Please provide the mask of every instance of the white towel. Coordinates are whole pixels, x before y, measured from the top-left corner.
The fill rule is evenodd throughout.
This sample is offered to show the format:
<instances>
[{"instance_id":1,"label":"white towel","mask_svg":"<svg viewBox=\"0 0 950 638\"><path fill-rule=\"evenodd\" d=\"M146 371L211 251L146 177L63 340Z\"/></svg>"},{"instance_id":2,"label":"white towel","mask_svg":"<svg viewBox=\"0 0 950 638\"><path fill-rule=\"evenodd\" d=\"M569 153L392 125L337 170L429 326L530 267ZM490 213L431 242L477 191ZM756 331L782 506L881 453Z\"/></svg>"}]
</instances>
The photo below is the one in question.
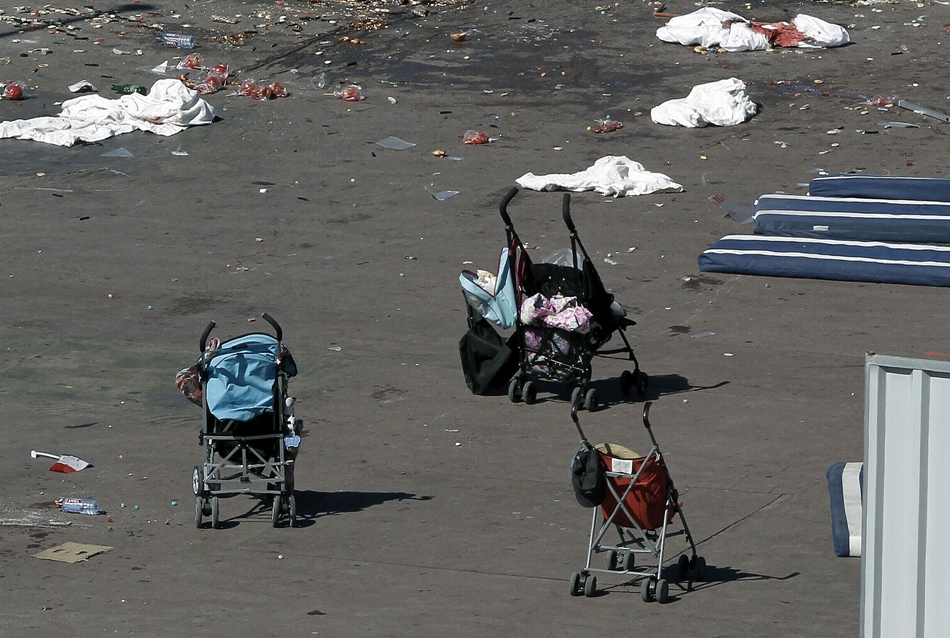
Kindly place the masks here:
<instances>
[{"instance_id":1,"label":"white towel","mask_svg":"<svg viewBox=\"0 0 950 638\"><path fill-rule=\"evenodd\" d=\"M719 126L731 126L745 122L756 113L757 107L745 92L746 85L735 77L695 86L685 98L670 100L659 105L651 110L651 118L655 123L673 126L677 125L694 128L711 124Z\"/></svg>"},{"instance_id":2,"label":"white towel","mask_svg":"<svg viewBox=\"0 0 950 638\"><path fill-rule=\"evenodd\" d=\"M155 82L148 95L132 94L109 100L97 94L74 98L63 102L60 116L46 116L0 123L0 138L17 138L70 147L80 141L92 143L135 130L144 130L164 136L172 136L190 126L212 123L215 109L199 96L198 92L188 88L178 79L162 79Z\"/></svg>"},{"instance_id":3,"label":"white towel","mask_svg":"<svg viewBox=\"0 0 950 638\"><path fill-rule=\"evenodd\" d=\"M558 174L538 175L528 173L517 179L516 183L525 188L540 191L566 190L575 192L593 190L602 194L618 197L629 195L640 195L658 192L681 192L683 187L664 174L646 171L642 165L623 156L607 156L597 160L594 165L583 171L572 174Z\"/></svg>"}]
</instances>

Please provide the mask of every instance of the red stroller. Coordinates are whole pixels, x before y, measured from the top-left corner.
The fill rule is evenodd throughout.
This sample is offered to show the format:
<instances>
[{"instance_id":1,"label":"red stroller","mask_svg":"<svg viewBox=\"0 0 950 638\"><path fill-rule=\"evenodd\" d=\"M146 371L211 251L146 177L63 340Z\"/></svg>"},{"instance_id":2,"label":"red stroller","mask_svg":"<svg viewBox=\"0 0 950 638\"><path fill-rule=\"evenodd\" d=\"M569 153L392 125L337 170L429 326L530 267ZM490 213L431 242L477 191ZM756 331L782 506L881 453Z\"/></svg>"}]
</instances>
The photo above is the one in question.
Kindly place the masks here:
<instances>
[{"instance_id":1,"label":"red stroller","mask_svg":"<svg viewBox=\"0 0 950 638\"><path fill-rule=\"evenodd\" d=\"M624 576L630 582L642 579L641 596L643 601L665 603L669 597L669 585L662 572L667 538L682 534L689 546L689 553L679 554L675 574L679 580L687 579L691 572L695 580L704 580L706 566L705 559L697 555L696 546L679 502L679 497L651 428L648 416L652 401L644 405L643 422L653 444L647 456L641 456L622 446L605 443L592 448L581 429L577 416L577 405L572 405L572 417L580 435L582 451L596 450L607 483L601 504L594 506L585 568L571 576L570 591L572 596L594 597L597 585L596 573ZM593 568L592 561L594 554L606 553L606 568ZM656 561L637 566L635 559L637 554ZM614 542L607 541L605 537L613 527L620 537ZM670 527L677 516L682 528L673 532Z\"/></svg>"}]
</instances>

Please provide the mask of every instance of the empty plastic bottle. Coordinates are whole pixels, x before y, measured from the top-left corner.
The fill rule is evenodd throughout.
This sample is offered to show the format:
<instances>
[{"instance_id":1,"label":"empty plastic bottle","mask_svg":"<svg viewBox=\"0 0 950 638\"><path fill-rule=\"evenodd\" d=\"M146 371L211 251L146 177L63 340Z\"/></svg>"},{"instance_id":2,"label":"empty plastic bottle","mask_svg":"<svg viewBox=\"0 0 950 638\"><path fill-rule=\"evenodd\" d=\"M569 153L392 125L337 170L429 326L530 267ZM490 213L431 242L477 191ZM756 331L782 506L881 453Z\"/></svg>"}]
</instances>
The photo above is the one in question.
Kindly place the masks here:
<instances>
[{"instance_id":1,"label":"empty plastic bottle","mask_svg":"<svg viewBox=\"0 0 950 638\"><path fill-rule=\"evenodd\" d=\"M61 508L64 512L77 513L89 515L96 515L100 514L97 500L92 499L72 498L63 498L55 501L56 507Z\"/></svg>"},{"instance_id":2,"label":"empty plastic bottle","mask_svg":"<svg viewBox=\"0 0 950 638\"><path fill-rule=\"evenodd\" d=\"M177 34L164 34L157 36L157 42L167 45L168 46L183 49L195 49L195 37L191 35Z\"/></svg>"}]
</instances>

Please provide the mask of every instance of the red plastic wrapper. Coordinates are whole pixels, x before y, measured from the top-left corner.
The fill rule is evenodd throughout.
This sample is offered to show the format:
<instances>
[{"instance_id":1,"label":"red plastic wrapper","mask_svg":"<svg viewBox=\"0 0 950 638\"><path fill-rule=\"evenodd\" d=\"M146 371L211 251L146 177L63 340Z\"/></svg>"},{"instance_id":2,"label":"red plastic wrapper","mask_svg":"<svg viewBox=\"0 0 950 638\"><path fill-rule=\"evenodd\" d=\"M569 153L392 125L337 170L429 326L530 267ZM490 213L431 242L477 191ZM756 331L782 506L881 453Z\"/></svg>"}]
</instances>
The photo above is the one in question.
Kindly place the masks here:
<instances>
[{"instance_id":1,"label":"red plastic wrapper","mask_svg":"<svg viewBox=\"0 0 950 638\"><path fill-rule=\"evenodd\" d=\"M204 81L195 86L195 90L202 94L210 94L219 91L227 84L228 74L228 67L225 65L218 65L213 67Z\"/></svg>"},{"instance_id":2,"label":"red plastic wrapper","mask_svg":"<svg viewBox=\"0 0 950 638\"><path fill-rule=\"evenodd\" d=\"M589 129L595 134L611 132L621 129L624 125L621 121L609 120L596 120L598 125Z\"/></svg>"},{"instance_id":3,"label":"red plastic wrapper","mask_svg":"<svg viewBox=\"0 0 950 638\"><path fill-rule=\"evenodd\" d=\"M362 101L366 98L362 94L361 87L354 84L352 84L334 92L335 96L349 102L355 102Z\"/></svg>"},{"instance_id":4,"label":"red plastic wrapper","mask_svg":"<svg viewBox=\"0 0 950 638\"><path fill-rule=\"evenodd\" d=\"M238 94L248 96L257 100L265 100L286 97L290 94L281 83L276 81L268 85L256 85L253 81L247 80L241 86L238 90Z\"/></svg>"},{"instance_id":5,"label":"red plastic wrapper","mask_svg":"<svg viewBox=\"0 0 950 638\"><path fill-rule=\"evenodd\" d=\"M202 67L200 61L200 57L197 55L193 55L187 57L178 64L178 68L183 69L200 70Z\"/></svg>"},{"instance_id":6,"label":"red plastic wrapper","mask_svg":"<svg viewBox=\"0 0 950 638\"><path fill-rule=\"evenodd\" d=\"M23 99L23 82L14 82L4 86L2 95L3 99L12 100L14 101Z\"/></svg>"},{"instance_id":7,"label":"red plastic wrapper","mask_svg":"<svg viewBox=\"0 0 950 638\"><path fill-rule=\"evenodd\" d=\"M489 143L489 139L487 133L473 130L467 130L462 137L463 143L468 144L485 144Z\"/></svg>"}]
</instances>

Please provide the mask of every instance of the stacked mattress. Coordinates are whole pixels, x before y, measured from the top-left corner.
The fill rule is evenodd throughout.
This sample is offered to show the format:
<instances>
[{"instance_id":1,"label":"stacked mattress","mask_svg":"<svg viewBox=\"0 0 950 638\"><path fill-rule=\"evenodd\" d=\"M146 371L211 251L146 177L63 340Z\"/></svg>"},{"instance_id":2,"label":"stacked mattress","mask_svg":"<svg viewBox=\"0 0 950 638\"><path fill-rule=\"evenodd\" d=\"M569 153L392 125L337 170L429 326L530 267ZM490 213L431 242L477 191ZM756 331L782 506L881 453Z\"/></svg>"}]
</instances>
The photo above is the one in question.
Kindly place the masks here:
<instances>
[{"instance_id":1,"label":"stacked mattress","mask_svg":"<svg viewBox=\"0 0 950 638\"><path fill-rule=\"evenodd\" d=\"M860 175L837 175L812 179L807 196L776 194L764 195L754 204L753 235L733 235L725 237L703 252L699 259L700 271L937 286L950 286L950 179L918 178Z\"/></svg>"}]
</instances>

